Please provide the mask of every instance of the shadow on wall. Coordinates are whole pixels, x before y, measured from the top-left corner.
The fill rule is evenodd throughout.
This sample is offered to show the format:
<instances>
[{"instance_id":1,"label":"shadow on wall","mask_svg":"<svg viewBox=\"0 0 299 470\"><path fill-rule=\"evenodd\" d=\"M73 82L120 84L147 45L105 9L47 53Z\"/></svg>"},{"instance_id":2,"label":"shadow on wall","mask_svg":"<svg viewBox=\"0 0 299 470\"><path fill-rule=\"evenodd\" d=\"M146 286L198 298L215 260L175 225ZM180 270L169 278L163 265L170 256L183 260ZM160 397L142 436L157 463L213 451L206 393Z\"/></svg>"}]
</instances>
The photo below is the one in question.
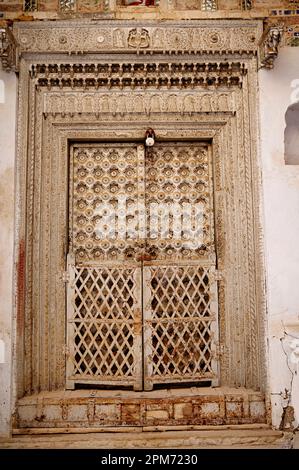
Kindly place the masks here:
<instances>
[{"instance_id":1,"label":"shadow on wall","mask_svg":"<svg viewBox=\"0 0 299 470\"><path fill-rule=\"evenodd\" d=\"M285 165L299 165L299 102L296 102L288 107L285 117L286 125L284 137L285 153Z\"/></svg>"},{"instance_id":2,"label":"shadow on wall","mask_svg":"<svg viewBox=\"0 0 299 470\"><path fill-rule=\"evenodd\" d=\"M0 80L0 104L3 103L1 104L5 103L5 88L3 80Z\"/></svg>"}]
</instances>

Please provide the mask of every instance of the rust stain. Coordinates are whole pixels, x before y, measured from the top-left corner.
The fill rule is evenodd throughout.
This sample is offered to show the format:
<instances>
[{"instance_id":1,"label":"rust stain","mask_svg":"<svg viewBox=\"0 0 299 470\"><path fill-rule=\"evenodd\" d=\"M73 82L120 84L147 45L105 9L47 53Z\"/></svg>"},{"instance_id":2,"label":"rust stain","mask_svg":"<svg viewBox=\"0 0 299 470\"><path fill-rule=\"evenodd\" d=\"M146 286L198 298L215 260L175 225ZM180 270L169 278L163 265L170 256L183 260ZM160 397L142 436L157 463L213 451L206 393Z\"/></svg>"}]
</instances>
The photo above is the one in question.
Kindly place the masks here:
<instances>
[{"instance_id":1,"label":"rust stain","mask_svg":"<svg viewBox=\"0 0 299 470\"><path fill-rule=\"evenodd\" d=\"M18 258L17 265L17 325L18 333L23 333L24 329L24 311L25 289L25 245L24 240L21 240L19 244Z\"/></svg>"},{"instance_id":2,"label":"rust stain","mask_svg":"<svg viewBox=\"0 0 299 470\"><path fill-rule=\"evenodd\" d=\"M121 409L122 418L122 422L125 423L130 424L134 422L139 422L140 416L140 405L123 405Z\"/></svg>"}]
</instances>

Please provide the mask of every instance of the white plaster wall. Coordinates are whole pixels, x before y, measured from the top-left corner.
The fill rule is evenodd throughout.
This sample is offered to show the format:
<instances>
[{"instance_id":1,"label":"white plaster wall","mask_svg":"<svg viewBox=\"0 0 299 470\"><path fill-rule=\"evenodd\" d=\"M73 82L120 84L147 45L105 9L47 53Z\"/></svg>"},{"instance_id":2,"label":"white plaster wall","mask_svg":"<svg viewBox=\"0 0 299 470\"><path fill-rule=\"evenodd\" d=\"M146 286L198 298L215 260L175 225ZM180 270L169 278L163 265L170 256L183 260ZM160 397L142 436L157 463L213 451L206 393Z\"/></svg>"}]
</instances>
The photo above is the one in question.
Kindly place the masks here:
<instances>
[{"instance_id":1,"label":"white plaster wall","mask_svg":"<svg viewBox=\"0 0 299 470\"><path fill-rule=\"evenodd\" d=\"M12 291L13 261L14 219L14 175L15 153L15 134L17 79L13 73L7 74L0 69L0 436L5 436L9 434L11 409L10 403L11 387L11 333L13 297Z\"/></svg>"},{"instance_id":2,"label":"white plaster wall","mask_svg":"<svg viewBox=\"0 0 299 470\"><path fill-rule=\"evenodd\" d=\"M295 408L295 427L299 421L299 366L297 375L294 374L296 366L290 360L290 342L293 336L299 337L299 166L285 166L284 161L284 143L285 113L292 100L299 99L299 48L282 48L273 71L260 70L259 75L261 123L261 150L263 174L264 214L265 224L264 228L266 253L270 368L269 373L273 415L273 423L276 427L280 426L283 408L289 404ZM0 435L7 435L10 430L11 338L11 326L13 297L12 290L13 261L14 179L15 143L15 124L17 79L14 74L8 74L0 70ZM285 389L292 395L285 398ZM292 82L296 88L291 88Z\"/></svg>"},{"instance_id":3,"label":"white plaster wall","mask_svg":"<svg viewBox=\"0 0 299 470\"><path fill-rule=\"evenodd\" d=\"M270 370L269 370L273 425L280 427L283 408L289 405L295 407L295 419L294 426L298 425L299 419L299 382L298 377L295 373L297 367L291 360L291 352L290 343L294 337L299 337L299 166L286 166L284 160L284 144L285 114L288 107L295 100L299 100L299 48L285 47L281 49L273 70L260 70L259 75L261 123L261 152L263 172L264 209L265 225L264 229L266 250L267 284Z\"/></svg>"}]
</instances>

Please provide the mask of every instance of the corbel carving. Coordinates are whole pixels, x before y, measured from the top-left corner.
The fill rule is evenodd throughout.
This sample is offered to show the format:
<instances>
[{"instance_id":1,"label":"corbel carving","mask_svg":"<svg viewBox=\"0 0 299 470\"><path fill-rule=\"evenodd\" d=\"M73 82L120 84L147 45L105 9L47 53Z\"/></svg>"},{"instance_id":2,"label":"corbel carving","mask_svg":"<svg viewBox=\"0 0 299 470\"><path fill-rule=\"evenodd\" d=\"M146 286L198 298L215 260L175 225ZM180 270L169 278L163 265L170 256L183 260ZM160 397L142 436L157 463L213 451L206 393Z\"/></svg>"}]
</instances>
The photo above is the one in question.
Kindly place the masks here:
<instances>
[{"instance_id":1,"label":"corbel carving","mask_svg":"<svg viewBox=\"0 0 299 470\"><path fill-rule=\"evenodd\" d=\"M268 28L263 35L261 40L259 49L260 67L263 68L272 69L274 66L274 62L278 55L279 47L282 41L283 34L284 28L280 25L275 25L268 27Z\"/></svg>"},{"instance_id":2,"label":"corbel carving","mask_svg":"<svg viewBox=\"0 0 299 470\"><path fill-rule=\"evenodd\" d=\"M2 65L3 70L8 72L12 71L17 72L17 45L11 29L8 25L4 26L0 26L0 57Z\"/></svg>"}]
</instances>

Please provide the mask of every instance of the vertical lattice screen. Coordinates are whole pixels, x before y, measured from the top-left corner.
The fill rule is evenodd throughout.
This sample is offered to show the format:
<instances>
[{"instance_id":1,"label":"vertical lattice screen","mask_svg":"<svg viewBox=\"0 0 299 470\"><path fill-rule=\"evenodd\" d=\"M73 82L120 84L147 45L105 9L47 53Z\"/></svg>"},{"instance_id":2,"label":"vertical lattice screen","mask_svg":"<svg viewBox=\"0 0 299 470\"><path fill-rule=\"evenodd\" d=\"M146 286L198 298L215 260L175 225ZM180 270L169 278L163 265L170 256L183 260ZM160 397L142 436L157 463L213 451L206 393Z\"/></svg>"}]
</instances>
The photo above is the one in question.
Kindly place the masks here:
<instances>
[{"instance_id":1,"label":"vertical lattice screen","mask_svg":"<svg viewBox=\"0 0 299 470\"><path fill-rule=\"evenodd\" d=\"M215 262L214 245L212 171L210 152L207 146L193 143L171 144L167 142L146 150L142 145L126 144L79 144L73 146L71 162L70 201L70 243L68 297L68 388L77 383L90 383L150 389L156 384L196 382L203 380L217 380L217 367L215 356L215 344L217 337L217 289L213 272Z\"/></svg>"}]
</instances>

